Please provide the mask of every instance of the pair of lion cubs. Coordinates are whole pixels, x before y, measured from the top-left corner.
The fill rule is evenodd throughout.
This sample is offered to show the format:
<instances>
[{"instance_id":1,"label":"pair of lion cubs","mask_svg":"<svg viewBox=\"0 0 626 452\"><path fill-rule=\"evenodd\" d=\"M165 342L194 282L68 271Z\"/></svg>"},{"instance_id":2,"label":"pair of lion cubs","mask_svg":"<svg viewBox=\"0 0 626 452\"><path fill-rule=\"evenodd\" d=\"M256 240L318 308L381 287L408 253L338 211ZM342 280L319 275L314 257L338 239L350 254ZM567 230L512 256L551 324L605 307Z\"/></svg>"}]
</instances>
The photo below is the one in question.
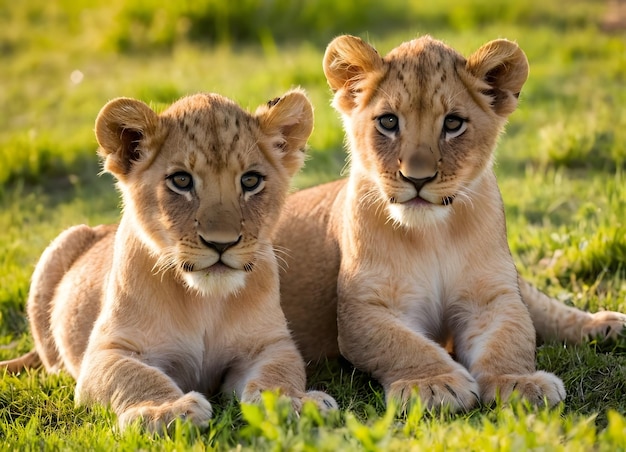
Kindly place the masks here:
<instances>
[{"instance_id":1,"label":"pair of lion cubs","mask_svg":"<svg viewBox=\"0 0 626 452\"><path fill-rule=\"evenodd\" d=\"M250 113L217 94L200 94L179 100L159 116L142 102L121 97L106 104L96 120L96 133L105 169L115 176L125 204L119 226L76 226L62 233L44 252L34 272L28 308L36 350L2 365L14 371L41 363L50 371L66 369L77 379L76 402L109 404L117 414L121 428L137 420L150 430L159 431L179 416L205 426L213 411L204 394L233 390L243 402L258 402L262 390L276 389L291 399L296 409L309 399L325 410L338 407L333 398L320 391L305 391L305 361L341 354L382 383L387 397L406 403L414 390L428 407L448 406L455 411L509 396L515 390L533 403L554 405L565 398L564 384L553 374L535 370L535 335L578 343L588 335L616 336L626 321L624 314L605 312L591 314L564 306L519 280L507 243L503 206L492 168L494 146L508 116L513 111L528 73L528 60L516 44L505 40L491 41L466 59L439 41L426 37L404 43L382 58L369 44L349 35L331 41L324 58L324 71L335 96L333 105L342 115L350 147L351 165L349 178L286 196L291 178L303 165L305 144L313 128L313 109L302 91L293 90ZM286 250L285 263L280 273L273 247ZM443 345L451 345L455 360Z\"/></svg>"}]
</instances>

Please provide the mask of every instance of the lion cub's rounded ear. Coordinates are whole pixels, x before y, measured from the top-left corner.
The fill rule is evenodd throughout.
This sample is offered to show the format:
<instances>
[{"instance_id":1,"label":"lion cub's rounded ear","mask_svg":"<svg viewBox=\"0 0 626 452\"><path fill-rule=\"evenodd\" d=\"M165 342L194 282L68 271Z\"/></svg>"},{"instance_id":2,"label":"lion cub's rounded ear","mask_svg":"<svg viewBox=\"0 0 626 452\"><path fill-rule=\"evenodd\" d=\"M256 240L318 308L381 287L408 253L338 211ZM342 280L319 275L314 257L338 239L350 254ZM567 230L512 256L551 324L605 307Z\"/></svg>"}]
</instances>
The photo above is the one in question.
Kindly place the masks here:
<instances>
[{"instance_id":1,"label":"lion cub's rounded ear","mask_svg":"<svg viewBox=\"0 0 626 452\"><path fill-rule=\"evenodd\" d=\"M300 170L304 162L306 143L313 129L314 122L313 107L303 90L297 89L288 92L281 97L272 100L256 109L255 115L258 119L262 131L269 139L269 146L277 152L282 164L292 176Z\"/></svg>"},{"instance_id":2,"label":"lion cub's rounded ear","mask_svg":"<svg viewBox=\"0 0 626 452\"><path fill-rule=\"evenodd\" d=\"M514 111L517 105L517 101L523 85L528 78L529 66L526 56L516 43L503 39L499 39L486 43L468 58L466 67L469 72L489 85L491 89L485 93L493 97L492 107L498 115L507 116Z\"/></svg>"},{"instance_id":3,"label":"lion cub's rounded ear","mask_svg":"<svg viewBox=\"0 0 626 452\"><path fill-rule=\"evenodd\" d=\"M145 137L154 134L159 124L158 115L146 104L138 100L127 98L117 98L107 103L101 110L96 120L95 127L96 138L100 146L99 155L104 159L104 169L113 174L119 179L128 174L133 164L143 158L146 150L141 148L145 141Z\"/></svg>"},{"instance_id":4,"label":"lion cub's rounded ear","mask_svg":"<svg viewBox=\"0 0 626 452\"><path fill-rule=\"evenodd\" d=\"M323 61L323 69L331 90L336 93L335 100L335 107L344 112L348 111L355 106L355 95L358 83L363 80L368 74L382 72L383 66L383 59L373 47L357 37L348 35L336 37L327 47Z\"/></svg>"}]
</instances>

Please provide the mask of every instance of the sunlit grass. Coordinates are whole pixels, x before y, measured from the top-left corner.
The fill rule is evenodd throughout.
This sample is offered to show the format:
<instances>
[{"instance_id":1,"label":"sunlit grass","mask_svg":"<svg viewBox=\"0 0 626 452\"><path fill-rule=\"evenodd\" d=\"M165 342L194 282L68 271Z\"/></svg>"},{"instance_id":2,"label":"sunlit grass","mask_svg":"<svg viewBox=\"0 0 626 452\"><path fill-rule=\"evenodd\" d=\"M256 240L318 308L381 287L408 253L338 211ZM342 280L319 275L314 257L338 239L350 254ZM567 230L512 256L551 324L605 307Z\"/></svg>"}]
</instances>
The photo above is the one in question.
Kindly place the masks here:
<instances>
[{"instance_id":1,"label":"sunlit grass","mask_svg":"<svg viewBox=\"0 0 626 452\"><path fill-rule=\"evenodd\" d=\"M623 34L603 34L599 27L606 4L590 0L507 2L460 0L453 4L432 2L303 2L296 12L291 1L180 1L157 7L152 1L39 1L0 3L0 56L0 117L0 360L11 357L33 346L24 313L30 275L40 253L57 234L72 224L114 222L119 218L119 197L109 176L100 176L92 127L100 107L114 96L138 97L158 110L181 96L198 91L215 91L232 98L250 110L296 85L306 88L315 106L316 120L306 168L294 181L299 188L338 178L344 165L343 134L321 68L324 45L338 33L353 33L370 41L383 53L420 34L431 33L467 55L486 41L504 36L518 42L530 58L531 74L499 146L496 169L506 208L510 246L522 274L554 297L583 308L626 311L626 118L626 41ZM312 372L311 384L334 395L342 411L326 420L308 408L298 419L269 396L264 406L242 409L227 397L216 398L216 419L203 431L182 423L166 438L154 438L134 428L123 434L116 431L114 416L104 408L74 408L72 378L38 371L18 376L0 376L0 449L183 450L225 449L260 450L390 450L394 449L449 450L614 450L624 448L626 402L625 347L591 343L578 348L546 343L539 348L538 366L562 376L569 394L562 408L529 412L523 406L481 407L461 416L427 414L418 405L407 414L386 409L379 384L342 362L323 363Z\"/></svg>"}]
</instances>

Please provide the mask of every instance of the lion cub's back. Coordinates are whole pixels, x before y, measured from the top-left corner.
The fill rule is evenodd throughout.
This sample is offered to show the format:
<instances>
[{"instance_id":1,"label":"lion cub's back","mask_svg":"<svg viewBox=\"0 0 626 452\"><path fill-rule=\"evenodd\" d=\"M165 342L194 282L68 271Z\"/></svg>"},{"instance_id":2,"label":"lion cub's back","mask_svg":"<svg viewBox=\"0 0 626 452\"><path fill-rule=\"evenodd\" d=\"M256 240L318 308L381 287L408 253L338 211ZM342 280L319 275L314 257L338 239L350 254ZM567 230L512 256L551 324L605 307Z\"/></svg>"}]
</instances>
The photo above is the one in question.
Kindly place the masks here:
<instances>
[{"instance_id":1,"label":"lion cub's back","mask_svg":"<svg viewBox=\"0 0 626 452\"><path fill-rule=\"evenodd\" d=\"M333 357L339 354L337 343L336 305L337 301L337 278L340 262L340 253L338 243L338 234L345 188L345 179L333 182L300 191L289 196L274 234L274 243L280 262L281 304L296 342L306 361L314 361L325 356Z\"/></svg>"},{"instance_id":2,"label":"lion cub's back","mask_svg":"<svg viewBox=\"0 0 626 452\"><path fill-rule=\"evenodd\" d=\"M27 307L36 348L45 367L51 371L65 368L75 375L83 355L91 329L100 310L100 301L102 297L102 284L110 268L117 225L102 225L94 227L79 225L70 228L61 233L45 250L38 263L33 274ZM80 340L68 341L69 336Z\"/></svg>"}]
</instances>

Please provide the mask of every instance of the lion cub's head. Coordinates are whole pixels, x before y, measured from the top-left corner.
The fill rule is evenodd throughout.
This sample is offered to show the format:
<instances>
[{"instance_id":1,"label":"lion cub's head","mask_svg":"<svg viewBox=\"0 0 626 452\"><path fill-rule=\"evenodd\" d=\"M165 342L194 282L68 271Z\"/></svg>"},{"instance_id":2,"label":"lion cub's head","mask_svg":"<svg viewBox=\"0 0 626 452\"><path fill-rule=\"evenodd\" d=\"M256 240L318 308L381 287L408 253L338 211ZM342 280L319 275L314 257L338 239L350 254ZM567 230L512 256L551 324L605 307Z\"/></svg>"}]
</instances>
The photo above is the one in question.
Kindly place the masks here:
<instances>
[{"instance_id":1,"label":"lion cub's head","mask_svg":"<svg viewBox=\"0 0 626 452\"><path fill-rule=\"evenodd\" d=\"M383 58L370 45L355 37L342 35L329 44L324 59L324 69L328 82L335 93L334 106L342 113L351 148L351 173L365 181L372 180L368 202L374 199L386 208L388 215L396 222L411 227L427 225L447 217L451 203L470 199L475 184L491 166L495 144L508 115L516 108L518 96L528 74L528 63L524 54L514 42L498 40L487 43L467 59L441 42L427 36L402 44Z\"/></svg>"},{"instance_id":2,"label":"lion cub's head","mask_svg":"<svg viewBox=\"0 0 626 452\"><path fill-rule=\"evenodd\" d=\"M116 177L123 195L124 213L122 224L132 228L145 248L158 261L154 271L174 271L192 288L203 294L222 294L234 292L243 286L247 272L252 272L259 261L273 259L270 237L271 227L275 224L289 188L290 179L302 166L304 159L304 147L313 127L312 106L302 91L295 90L258 108L255 114L250 114L231 101L217 94L199 94L181 99L159 115L141 101L125 98L115 99L103 107L96 121L96 134L105 169Z\"/></svg>"}]
</instances>

